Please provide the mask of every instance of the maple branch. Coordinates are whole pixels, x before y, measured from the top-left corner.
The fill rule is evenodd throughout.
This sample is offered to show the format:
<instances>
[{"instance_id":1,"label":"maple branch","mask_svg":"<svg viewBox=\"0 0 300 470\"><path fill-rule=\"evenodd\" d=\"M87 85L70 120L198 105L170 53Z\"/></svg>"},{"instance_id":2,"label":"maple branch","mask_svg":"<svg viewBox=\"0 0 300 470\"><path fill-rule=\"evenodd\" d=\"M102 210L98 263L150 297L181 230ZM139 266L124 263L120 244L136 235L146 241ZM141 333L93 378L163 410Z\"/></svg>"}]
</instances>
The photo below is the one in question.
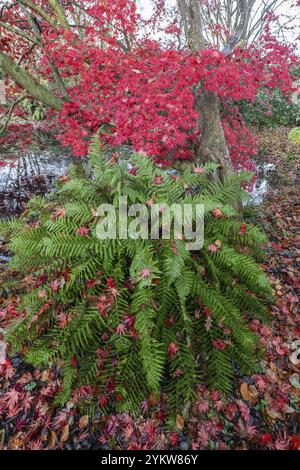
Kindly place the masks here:
<instances>
[{"instance_id":1,"label":"maple branch","mask_svg":"<svg viewBox=\"0 0 300 470\"><path fill-rule=\"evenodd\" d=\"M55 29L57 29L57 24L45 10L38 5L34 3L30 0L18 0L18 3L29 8L29 9L33 11L41 17L46 21Z\"/></svg>"},{"instance_id":2,"label":"maple branch","mask_svg":"<svg viewBox=\"0 0 300 470\"><path fill-rule=\"evenodd\" d=\"M60 93L63 95L66 100L69 100L69 96L66 88L58 69L53 62L53 61L49 55L48 53L47 55L49 62L53 75L53 77ZM28 14L28 20L31 25L33 30L35 33L37 39L36 39L38 44L42 45L42 38L41 36L42 28L37 19L32 14Z\"/></svg>"},{"instance_id":3,"label":"maple branch","mask_svg":"<svg viewBox=\"0 0 300 470\"><path fill-rule=\"evenodd\" d=\"M5 121L3 125L0 129L0 137L6 129L8 125L14 110L16 106L26 98L29 96L26 94L24 94L13 103L8 111L5 115L4 117L6 117Z\"/></svg>"},{"instance_id":4,"label":"maple branch","mask_svg":"<svg viewBox=\"0 0 300 470\"><path fill-rule=\"evenodd\" d=\"M25 57L31 53L37 45L35 42L30 48L26 51L25 52L18 61L18 65L21 65L22 61L26 58Z\"/></svg>"},{"instance_id":5,"label":"maple branch","mask_svg":"<svg viewBox=\"0 0 300 470\"><path fill-rule=\"evenodd\" d=\"M15 2L9 5L5 4L1 6L0 14L0 18L1 18L5 9L8 10L12 9L13 8L17 5L17 2Z\"/></svg>"},{"instance_id":6,"label":"maple branch","mask_svg":"<svg viewBox=\"0 0 300 470\"><path fill-rule=\"evenodd\" d=\"M60 23L65 29L70 30L70 26L68 22L67 18L62 8L57 0L48 0L48 2L52 7L55 12Z\"/></svg>"},{"instance_id":7,"label":"maple branch","mask_svg":"<svg viewBox=\"0 0 300 470\"><path fill-rule=\"evenodd\" d=\"M246 36L247 27L248 27L251 16L251 12L254 6L255 0L240 0L238 6L238 11L236 19L236 25L234 31L232 35L226 44L223 50L224 54L230 54L238 43Z\"/></svg>"},{"instance_id":8,"label":"maple branch","mask_svg":"<svg viewBox=\"0 0 300 470\"><path fill-rule=\"evenodd\" d=\"M259 11L259 6L258 8L253 16L252 20L251 20L249 28L248 39L254 34L255 34L253 38L252 43L256 40L263 30L264 24L265 24L265 20L264 19L269 12L273 11L274 14L278 9L280 7L284 4L286 0L273 0L269 3L263 0L263 8L256 21L254 22L255 18Z\"/></svg>"},{"instance_id":9,"label":"maple branch","mask_svg":"<svg viewBox=\"0 0 300 470\"><path fill-rule=\"evenodd\" d=\"M0 52L0 66L4 72L8 75L17 83L29 93L32 97L57 111L61 110L63 102L59 97L51 93L46 87L41 84L26 71L17 64L8 55L1 51Z\"/></svg>"},{"instance_id":10,"label":"maple branch","mask_svg":"<svg viewBox=\"0 0 300 470\"><path fill-rule=\"evenodd\" d=\"M0 21L0 26L12 32L17 35L22 37L26 39L30 42L36 43L36 39L33 37L24 32L20 29L19 28L8 24L2 21Z\"/></svg>"},{"instance_id":11,"label":"maple branch","mask_svg":"<svg viewBox=\"0 0 300 470\"><path fill-rule=\"evenodd\" d=\"M106 18L107 23L111 26L117 31L118 31L123 34L124 39L125 43L124 45L122 41L118 40L118 45L126 52L130 51L131 47L130 40L127 33L121 28L117 26L107 19ZM86 15L90 17L90 18L97 19L83 7L81 5L74 1L73 4L74 5ZM76 26L79 27L79 25Z\"/></svg>"}]
</instances>

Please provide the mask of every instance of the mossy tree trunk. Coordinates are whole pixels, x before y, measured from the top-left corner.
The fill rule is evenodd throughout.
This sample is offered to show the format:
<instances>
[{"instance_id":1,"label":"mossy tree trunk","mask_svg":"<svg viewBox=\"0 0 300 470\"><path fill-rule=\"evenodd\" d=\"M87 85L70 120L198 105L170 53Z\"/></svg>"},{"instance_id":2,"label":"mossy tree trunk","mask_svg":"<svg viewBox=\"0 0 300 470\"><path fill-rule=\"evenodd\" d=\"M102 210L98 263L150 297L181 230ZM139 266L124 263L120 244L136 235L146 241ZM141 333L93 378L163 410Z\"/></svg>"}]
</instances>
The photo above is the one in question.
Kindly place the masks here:
<instances>
[{"instance_id":1,"label":"mossy tree trunk","mask_svg":"<svg viewBox=\"0 0 300 470\"><path fill-rule=\"evenodd\" d=\"M0 67L3 71L3 72L9 76L25 90L35 99L43 103L56 111L60 111L62 107L63 101L57 96L47 89L47 88L34 78L25 70L16 63L6 54L0 51Z\"/></svg>"},{"instance_id":2,"label":"mossy tree trunk","mask_svg":"<svg viewBox=\"0 0 300 470\"><path fill-rule=\"evenodd\" d=\"M214 93L204 90L197 100L196 104L199 114L199 128L201 135L197 152L195 157L197 163L202 164L210 162L214 162L220 164L219 177L223 180L226 175L233 171L232 163L226 142L220 116L220 102L218 96ZM206 47L207 45L203 32L203 23L200 4L199 0L176 0L184 28L187 44L192 51L198 51Z\"/></svg>"},{"instance_id":3,"label":"mossy tree trunk","mask_svg":"<svg viewBox=\"0 0 300 470\"><path fill-rule=\"evenodd\" d=\"M213 162L219 164L219 175L222 181L225 176L234 171L233 168L221 121L220 110L220 102L218 97L215 93L204 91L198 99L197 106L199 110L199 123L201 134L199 145L196 156L196 160L197 164L203 164L207 162Z\"/></svg>"}]
</instances>

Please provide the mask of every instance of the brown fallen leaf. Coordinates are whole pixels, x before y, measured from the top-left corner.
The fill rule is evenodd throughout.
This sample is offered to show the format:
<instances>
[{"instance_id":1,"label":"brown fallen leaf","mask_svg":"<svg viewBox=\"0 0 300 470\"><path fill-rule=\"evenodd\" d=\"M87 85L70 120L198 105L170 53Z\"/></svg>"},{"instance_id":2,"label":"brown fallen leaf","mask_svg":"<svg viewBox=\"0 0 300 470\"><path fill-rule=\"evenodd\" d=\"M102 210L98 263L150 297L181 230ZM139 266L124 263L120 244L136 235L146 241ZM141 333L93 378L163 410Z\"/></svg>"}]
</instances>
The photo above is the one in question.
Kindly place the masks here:
<instances>
[{"instance_id":1,"label":"brown fallen leaf","mask_svg":"<svg viewBox=\"0 0 300 470\"><path fill-rule=\"evenodd\" d=\"M0 450L3 450L5 441L6 433L5 434L5 429L1 429L0 432Z\"/></svg>"},{"instance_id":2,"label":"brown fallen leaf","mask_svg":"<svg viewBox=\"0 0 300 470\"><path fill-rule=\"evenodd\" d=\"M275 371L271 369L267 369L266 371L266 375L270 382L274 383L278 382L278 377Z\"/></svg>"},{"instance_id":3,"label":"brown fallen leaf","mask_svg":"<svg viewBox=\"0 0 300 470\"><path fill-rule=\"evenodd\" d=\"M79 428L82 429L86 427L87 427L87 426L89 422L89 416L87 415L85 415L81 417L79 421Z\"/></svg>"},{"instance_id":4,"label":"brown fallen leaf","mask_svg":"<svg viewBox=\"0 0 300 470\"><path fill-rule=\"evenodd\" d=\"M8 450L23 450L25 445L25 433L19 432L10 439L8 443Z\"/></svg>"},{"instance_id":5,"label":"brown fallen leaf","mask_svg":"<svg viewBox=\"0 0 300 470\"><path fill-rule=\"evenodd\" d=\"M49 449L54 449L56 442L57 437L55 431L50 431L50 435L49 439L48 444Z\"/></svg>"},{"instance_id":6,"label":"brown fallen leaf","mask_svg":"<svg viewBox=\"0 0 300 470\"><path fill-rule=\"evenodd\" d=\"M250 401L252 405L256 405L258 403L259 395L258 391L254 385L249 385L249 387L248 388Z\"/></svg>"},{"instance_id":7,"label":"brown fallen leaf","mask_svg":"<svg viewBox=\"0 0 300 470\"><path fill-rule=\"evenodd\" d=\"M154 393L151 393L149 396L148 400L151 407L152 406L156 406L158 403L158 399L159 401L158 395Z\"/></svg>"},{"instance_id":8,"label":"brown fallen leaf","mask_svg":"<svg viewBox=\"0 0 300 470\"><path fill-rule=\"evenodd\" d=\"M44 370L41 377L41 381L44 382L48 382L50 375L50 371L51 370L47 369L45 370Z\"/></svg>"},{"instance_id":9,"label":"brown fallen leaf","mask_svg":"<svg viewBox=\"0 0 300 470\"><path fill-rule=\"evenodd\" d=\"M268 406L266 406L265 409L266 414L272 419L274 420L278 419L283 420L283 416L281 414L270 407Z\"/></svg>"},{"instance_id":10,"label":"brown fallen leaf","mask_svg":"<svg viewBox=\"0 0 300 470\"><path fill-rule=\"evenodd\" d=\"M237 424L239 431L240 435L243 437L245 437L247 434L247 430L243 420L240 418L237 423Z\"/></svg>"},{"instance_id":11,"label":"brown fallen leaf","mask_svg":"<svg viewBox=\"0 0 300 470\"><path fill-rule=\"evenodd\" d=\"M60 439L60 443L63 443L67 441L69 437L69 426L67 423L63 429Z\"/></svg>"},{"instance_id":12,"label":"brown fallen leaf","mask_svg":"<svg viewBox=\"0 0 300 470\"><path fill-rule=\"evenodd\" d=\"M160 442L164 445L166 445L167 441L166 435L163 433L160 435Z\"/></svg>"},{"instance_id":13,"label":"brown fallen leaf","mask_svg":"<svg viewBox=\"0 0 300 470\"><path fill-rule=\"evenodd\" d=\"M250 399L249 388L247 383L242 383L240 387L240 390L242 397L245 401L249 401Z\"/></svg>"},{"instance_id":14,"label":"brown fallen leaf","mask_svg":"<svg viewBox=\"0 0 300 470\"><path fill-rule=\"evenodd\" d=\"M185 421L183 416L179 415L177 415L176 420L176 426L178 430L182 430L184 427Z\"/></svg>"}]
</instances>

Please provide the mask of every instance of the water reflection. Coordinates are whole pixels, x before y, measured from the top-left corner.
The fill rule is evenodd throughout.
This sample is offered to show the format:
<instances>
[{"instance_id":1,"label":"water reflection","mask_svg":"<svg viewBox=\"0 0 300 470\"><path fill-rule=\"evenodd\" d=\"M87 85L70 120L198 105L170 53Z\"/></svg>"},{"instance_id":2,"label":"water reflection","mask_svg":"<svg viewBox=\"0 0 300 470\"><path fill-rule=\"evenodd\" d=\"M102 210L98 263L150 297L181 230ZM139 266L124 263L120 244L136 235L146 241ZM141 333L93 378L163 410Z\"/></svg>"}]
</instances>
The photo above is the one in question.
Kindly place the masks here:
<instances>
[{"instance_id":1,"label":"water reflection","mask_svg":"<svg viewBox=\"0 0 300 470\"><path fill-rule=\"evenodd\" d=\"M5 161L7 165L0 168L0 218L4 218L20 214L29 198L35 195L44 195L53 189L56 178L65 174L72 159L71 155L64 149L52 147L46 149L30 150L11 150L7 153L3 154L0 149L0 162ZM270 186L274 185L274 180L277 174L275 166L271 164L258 164L259 171L252 194L254 202L260 205ZM131 153L132 149L122 147L122 153L126 157Z\"/></svg>"},{"instance_id":2,"label":"water reflection","mask_svg":"<svg viewBox=\"0 0 300 470\"><path fill-rule=\"evenodd\" d=\"M278 175L276 169L275 165L268 163L258 163L257 165L258 171L257 176L254 187L252 192L252 196L254 203L258 204L262 203L264 197L268 191L270 186L274 186Z\"/></svg>"},{"instance_id":3,"label":"water reflection","mask_svg":"<svg viewBox=\"0 0 300 470\"><path fill-rule=\"evenodd\" d=\"M0 167L0 218L5 218L10 216L19 214L23 210L25 205L29 198L35 195L44 195L53 189L55 179L60 176L65 174L70 163L70 157L67 152L63 153L61 149L55 148L44 150L36 150L32 151L28 150L17 150L15 155L11 152L4 155L0 153L0 161L6 162L6 166Z\"/></svg>"}]
</instances>

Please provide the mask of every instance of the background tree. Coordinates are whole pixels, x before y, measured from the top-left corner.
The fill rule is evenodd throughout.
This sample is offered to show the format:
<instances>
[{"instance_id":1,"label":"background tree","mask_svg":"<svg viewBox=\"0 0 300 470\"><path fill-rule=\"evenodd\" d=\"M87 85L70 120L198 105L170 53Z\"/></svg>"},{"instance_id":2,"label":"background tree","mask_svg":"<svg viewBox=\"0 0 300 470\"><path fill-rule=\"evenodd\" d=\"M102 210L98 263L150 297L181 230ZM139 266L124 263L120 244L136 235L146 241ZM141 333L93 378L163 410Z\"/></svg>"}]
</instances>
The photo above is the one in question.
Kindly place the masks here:
<instances>
[{"instance_id":1,"label":"background tree","mask_svg":"<svg viewBox=\"0 0 300 470\"><path fill-rule=\"evenodd\" d=\"M289 17L282 25L275 13L285 2L273 0L258 2L254 0L236 0L232 1L224 0L177 0L178 9L180 14L179 20L185 34L185 42L192 51L198 51L211 45L215 47L226 55L233 54L235 49L240 48L244 49L255 43L265 31L269 31L270 20L277 22L278 30L282 32L287 25L293 20ZM233 168L229 157L229 152L222 125L220 111L220 102L217 92L205 91L197 97L196 105L201 112L199 122L201 133L200 143L197 156L200 161L219 161L228 172Z\"/></svg>"}]
</instances>

